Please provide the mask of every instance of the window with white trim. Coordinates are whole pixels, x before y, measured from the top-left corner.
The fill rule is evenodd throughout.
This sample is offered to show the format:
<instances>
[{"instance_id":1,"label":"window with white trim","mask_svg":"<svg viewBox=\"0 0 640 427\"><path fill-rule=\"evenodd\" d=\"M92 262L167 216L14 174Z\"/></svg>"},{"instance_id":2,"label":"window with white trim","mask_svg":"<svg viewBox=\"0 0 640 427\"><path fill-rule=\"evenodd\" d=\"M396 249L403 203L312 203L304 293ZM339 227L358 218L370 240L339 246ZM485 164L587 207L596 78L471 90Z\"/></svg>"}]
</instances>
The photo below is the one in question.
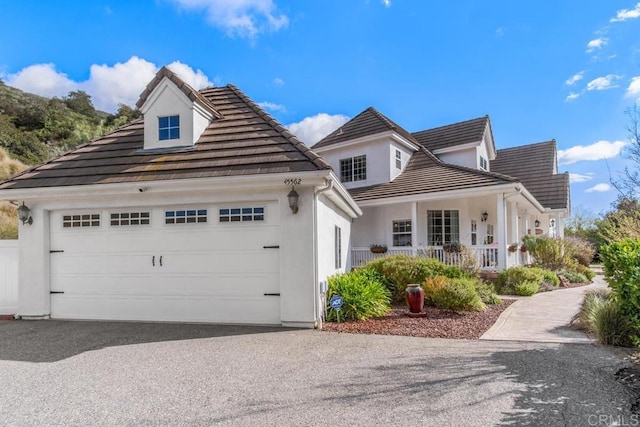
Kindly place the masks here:
<instances>
[{"instance_id":1,"label":"window with white trim","mask_svg":"<svg viewBox=\"0 0 640 427\"><path fill-rule=\"evenodd\" d=\"M335 268L337 269L342 268L342 247L341 228L337 226L336 225L334 229L335 239Z\"/></svg>"},{"instance_id":2,"label":"window with white trim","mask_svg":"<svg viewBox=\"0 0 640 427\"><path fill-rule=\"evenodd\" d=\"M493 243L494 243L494 225L492 224L487 224L487 229L486 242L485 244L489 245Z\"/></svg>"},{"instance_id":3,"label":"window with white trim","mask_svg":"<svg viewBox=\"0 0 640 427\"><path fill-rule=\"evenodd\" d=\"M245 222L264 221L265 217L265 207L243 207L239 208L219 208L219 222Z\"/></svg>"},{"instance_id":4,"label":"window with white trim","mask_svg":"<svg viewBox=\"0 0 640 427\"><path fill-rule=\"evenodd\" d=\"M96 227L100 227L100 214L79 214L77 215L63 215L63 228L77 228Z\"/></svg>"},{"instance_id":5,"label":"window with white trim","mask_svg":"<svg viewBox=\"0 0 640 427\"><path fill-rule=\"evenodd\" d=\"M150 224L150 212L122 212L118 213L110 213L110 226L125 226L146 225Z\"/></svg>"},{"instance_id":6,"label":"window with white trim","mask_svg":"<svg viewBox=\"0 0 640 427\"><path fill-rule=\"evenodd\" d=\"M429 246L440 246L445 244L459 242L459 210L428 210L427 213L428 238Z\"/></svg>"},{"instance_id":7,"label":"window with white trim","mask_svg":"<svg viewBox=\"0 0 640 427\"><path fill-rule=\"evenodd\" d=\"M175 224L198 223L207 223L207 209L187 209L185 210L177 210L165 211L165 224Z\"/></svg>"},{"instance_id":8,"label":"window with white trim","mask_svg":"<svg viewBox=\"0 0 640 427\"><path fill-rule=\"evenodd\" d=\"M483 156L479 156L479 161L480 169L487 171L488 169L488 162Z\"/></svg>"},{"instance_id":9,"label":"window with white trim","mask_svg":"<svg viewBox=\"0 0 640 427\"><path fill-rule=\"evenodd\" d=\"M179 139L180 137L180 119L179 115L174 115L170 116L166 116L158 117L158 129L159 133L158 136L160 141L166 140Z\"/></svg>"},{"instance_id":10,"label":"window with white trim","mask_svg":"<svg viewBox=\"0 0 640 427\"><path fill-rule=\"evenodd\" d=\"M475 220L471 220L471 245L473 246L477 245L477 221Z\"/></svg>"},{"instance_id":11,"label":"window with white trim","mask_svg":"<svg viewBox=\"0 0 640 427\"><path fill-rule=\"evenodd\" d=\"M396 169L401 169L402 167L402 156L401 151L396 149L395 152L395 161Z\"/></svg>"},{"instance_id":12,"label":"window with white trim","mask_svg":"<svg viewBox=\"0 0 640 427\"><path fill-rule=\"evenodd\" d=\"M392 223L392 236L393 246L412 246L412 225L411 220L394 220Z\"/></svg>"},{"instance_id":13,"label":"window with white trim","mask_svg":"<svg viewBox=\"0 0 640 427\"><path fill-rule=\"evenodd\" d=\"M357 181L366 180L367 176L366 165L366 155L362 155L340 160L340 166L341 182L352 182Z\"/></svg>"}]
</instances>

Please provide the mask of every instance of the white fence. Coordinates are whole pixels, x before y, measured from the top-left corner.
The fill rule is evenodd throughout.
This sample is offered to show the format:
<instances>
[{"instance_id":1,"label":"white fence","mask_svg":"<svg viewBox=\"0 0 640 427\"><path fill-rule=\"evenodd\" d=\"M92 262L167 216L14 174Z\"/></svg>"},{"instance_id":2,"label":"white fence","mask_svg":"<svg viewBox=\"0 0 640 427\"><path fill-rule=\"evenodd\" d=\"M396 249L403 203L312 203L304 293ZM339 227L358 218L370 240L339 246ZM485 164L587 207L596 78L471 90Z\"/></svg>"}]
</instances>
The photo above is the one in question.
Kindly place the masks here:
<instances>
[{"instance_id":1,"label":"white fence","mask_svg":"<svg viewBox=\"0 0 640 427\"><path fill-rule=\"evenodd\" d=\"M7 314L13 314L17 313L18 301L18 240L0 240L0 315Z\"/></svg>"},{"instance_id":2,"label":"white fence","mask_svg":"<svg viewBox=\"0 0 640 427\"><path fill-rule=\"evenodd\" d=\"M446 252L441 246L435 247L436 246L416 249L412 248L404 249L390 249L385 253L372 253L369 248L353 248L351 252L352 267L358 267L378 258L401 254L423 256L436 259L448 265L462 266L466 261L464 258L465 254L461 253L452 253ZM475 258L475 263L479 268L487 270L492 270L497 268L498 254L498 248L495 246L485 246L469 247L469 255Z\"/></svg>"}]
</instances>

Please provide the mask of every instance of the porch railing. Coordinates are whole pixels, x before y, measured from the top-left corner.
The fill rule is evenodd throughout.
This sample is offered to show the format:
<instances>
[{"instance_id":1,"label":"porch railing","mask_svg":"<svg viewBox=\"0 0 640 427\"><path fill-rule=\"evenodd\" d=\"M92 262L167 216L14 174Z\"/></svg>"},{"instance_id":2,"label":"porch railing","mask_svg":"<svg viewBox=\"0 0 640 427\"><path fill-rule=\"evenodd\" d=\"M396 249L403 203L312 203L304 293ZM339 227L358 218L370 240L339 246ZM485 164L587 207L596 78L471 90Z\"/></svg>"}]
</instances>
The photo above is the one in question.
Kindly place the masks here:
<instances>
[{"instance_id":1,"label":"porch railing","mask_svg":"<svg viewBox=\"0 0 640 427\"><path fill-rule=\"evenodd\" d=\"M385 253L372 253L369 248L353 248L351 252L351 263L352 267L358 267L372 260L384 257L403 254L407 255L422 256L436 259L448 265L461 266L468 264L469 260L465 257L472 257L478 267L485 270L497 269L498 263L498 248L495 246L480 246L468 247L467 253L452 253L444 251L443 247L439 246L434 247L395 249L390 249Z\"/></svg>"}]
</instances>

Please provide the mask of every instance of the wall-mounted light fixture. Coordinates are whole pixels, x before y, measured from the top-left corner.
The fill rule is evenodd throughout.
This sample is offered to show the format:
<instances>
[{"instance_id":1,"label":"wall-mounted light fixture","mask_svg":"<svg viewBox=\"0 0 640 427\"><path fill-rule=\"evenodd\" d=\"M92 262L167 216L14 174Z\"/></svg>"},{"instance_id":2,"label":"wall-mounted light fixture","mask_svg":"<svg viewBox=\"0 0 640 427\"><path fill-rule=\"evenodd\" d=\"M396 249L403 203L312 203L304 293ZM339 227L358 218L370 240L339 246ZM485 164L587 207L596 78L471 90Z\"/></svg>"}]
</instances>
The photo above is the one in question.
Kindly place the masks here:
<instances>
[{"instance_id":1,"label":"wall-mounted light fixture","mask_svg":"<svg viewBox=\"0 0 640 427\"><path fill-rule=\"evenodd\" d=\"M536 219L534 223L534 224L537 229L540 225L540 221Z\"/></svg>"},{"instance_id":2,"label":"wall-mounted light fixture","mask_svg":"<svg viewBox=\"0 0 640 427\"><path fill-rule=\"evenodd\" d=\"M22 204L22 205L18 207L17 211L19 220L24 224L28 224L30 225L34 222L31 216L31 212L30 208L25 205L24 200Z\"/></svg>"},{"instance_id":3,"label":"wall-mounted light fixture","mask_svg":"<svg viewBox=\"0 0 640 427\"><path fill-rule=\"evenodd\" d=\"M555 227L555 219L551 219L550 222L550 227L553 228Z\"/></svg>"},{"instance_id":4,"label":"wall-mounted light fixture","mask_svg":"<svg viewBox=\"0 0 640 427\"><path fill-rule=\"evenodd\" d=\"M292 188L290 192L289 192L287 196L288 198L289 206L293 214L297 214L298 210L298 204L299 194L296 192L294 187L292 185Z\"/></svg>"},{"instance_id":5,"label":"wall-mounted light fixture","mask_svg":"<svg viewBox=\"0 0 640 427\"><path fill-rule=\"evenodd\" d=\"M482 222L486 222L488 218L488 214L485 210L481 215L481 220Z\"/></svg>"}]
</instances>

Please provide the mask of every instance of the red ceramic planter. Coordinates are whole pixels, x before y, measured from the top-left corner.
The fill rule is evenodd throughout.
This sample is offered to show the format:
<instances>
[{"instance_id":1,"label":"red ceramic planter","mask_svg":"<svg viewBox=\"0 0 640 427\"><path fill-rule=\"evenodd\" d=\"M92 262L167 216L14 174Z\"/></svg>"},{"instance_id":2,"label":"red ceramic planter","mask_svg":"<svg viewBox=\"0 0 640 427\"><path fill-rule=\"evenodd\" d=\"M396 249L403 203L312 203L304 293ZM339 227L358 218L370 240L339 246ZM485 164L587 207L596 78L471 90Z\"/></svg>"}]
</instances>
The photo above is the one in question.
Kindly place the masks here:
<instances>
[{"instance_id":1,"label":"red ceramic planter","mask_svg":"<svg viewBox=\"0 0 640 427\"><path fill-rule=\"evenodd\" d=\"M419 284L408 284L405 295L406 295L406 301L409 307L410 313L421 313L424 307L424 292Z\"/></svg>"}]
</instances>

